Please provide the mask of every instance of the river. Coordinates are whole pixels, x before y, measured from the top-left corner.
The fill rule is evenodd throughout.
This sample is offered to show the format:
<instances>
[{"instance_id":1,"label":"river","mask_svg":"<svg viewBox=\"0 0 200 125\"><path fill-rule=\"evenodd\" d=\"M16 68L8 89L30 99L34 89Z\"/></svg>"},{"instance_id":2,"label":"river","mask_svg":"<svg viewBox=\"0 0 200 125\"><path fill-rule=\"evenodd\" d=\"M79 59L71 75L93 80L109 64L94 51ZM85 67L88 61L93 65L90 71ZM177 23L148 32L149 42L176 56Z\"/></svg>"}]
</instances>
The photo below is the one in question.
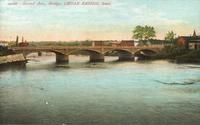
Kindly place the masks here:
<instances>
[{"instance_id":1,"label":"river","mask_svg":"<svg viewBox=\"0 0 200 125\"><path fill-rule=\"evenodd\" d=\"M200 65L186 64L177 64L164 61L124 62L117 62L113 61L115 58L108 57L105 63L87 63L88 57L76 56L70 57L70 64L62 65L55 64L55 57L48 56L46 57L38 57L28 63L25 69L6 69L0 71L0 124L21 124L72 125L200 125Z\"/></svg>"}]
</instances>

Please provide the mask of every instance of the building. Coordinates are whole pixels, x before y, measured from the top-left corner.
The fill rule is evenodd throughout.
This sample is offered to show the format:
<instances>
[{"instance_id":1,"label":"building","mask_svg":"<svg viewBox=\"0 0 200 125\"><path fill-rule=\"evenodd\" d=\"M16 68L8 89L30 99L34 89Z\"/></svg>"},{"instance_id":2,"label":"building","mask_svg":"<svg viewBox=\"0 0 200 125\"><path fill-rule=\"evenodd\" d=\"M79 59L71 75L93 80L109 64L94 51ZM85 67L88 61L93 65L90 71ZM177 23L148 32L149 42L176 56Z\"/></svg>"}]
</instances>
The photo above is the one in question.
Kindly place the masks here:
<instances>
[{"instance_id":1,"label":"building","mask_svg":"<svg viewBox=\"0 0 200 125\"><path fill-rule=\"evenodd\" d=\"M178 46L182 46L188 49L200 49L200 36L197 36L195 31L194 30L193 36L180 36L177 38L176 43Z\"/></svg>"},{"instance_id":2,"label":"building","mask_svg":"<svg viewBox=\"0 0 200 125\"><path fill-rule=\"evenodd\" d=\"M19 44L18 42L15 43L18 43L18 46L23 47L25 47L29 45L29 44L26 40L25 41L23 36L22 35L22 40Z\"/></svg>"},{"instance_id":3,"label":"building","mask_svg":"<svg viewBox=\"0 0 200 125\"><path fill-rule=\"evenodd\" d=\"M7 47L8 46L8 42L4 41L0 41L0 46L3 47Z\"/></svg>"},{"instance_id":4,"label":"building","mask_svg":"<svg viewBox=\"0 0 200 125\"><path fill-rule=\"evenodd\" d=\"M104 46L104 41L93 41L92 44L93 48L95 46Z\"/></svg>"},{"instance_id":5,"label":"building","mask_svg":"<svg viewBox=\"0 0 200 125\"><path fill-rule=\"evenodd\" d=\"M123 40L121 41L116 41L112 42L112 46L115 47L127 46L131 46L129 47L134 46L134 40Z\"/></svg>"}]
</instances>

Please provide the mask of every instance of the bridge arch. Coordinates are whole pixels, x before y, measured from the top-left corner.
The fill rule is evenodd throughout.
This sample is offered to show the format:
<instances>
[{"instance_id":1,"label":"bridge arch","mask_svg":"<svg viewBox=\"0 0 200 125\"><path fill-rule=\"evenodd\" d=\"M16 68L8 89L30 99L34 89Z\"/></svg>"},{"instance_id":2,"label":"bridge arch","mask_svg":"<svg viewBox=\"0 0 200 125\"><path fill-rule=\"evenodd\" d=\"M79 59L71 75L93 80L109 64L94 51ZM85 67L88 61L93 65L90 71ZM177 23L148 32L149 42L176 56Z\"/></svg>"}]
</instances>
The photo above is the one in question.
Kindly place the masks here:
<instances>
[{"instance_id":1,"label":"bridge arch","mask_svg":"<svg viewBox=\"0 0 200 125\"><path fill-rule=\"evenodd\" d=\"M67 55L76 54L83 52L86 52L88 54L95 54L93 53L98 54L103 54L101 52L96 50L90 49L78 49L74 50L69 51L71 52L66 53Z\"/></svg>"},{"instance_id":2,"label":"bridge arch","mask_svg":"<svg viewBox=\"0 0 200 125\"><path fill-rule=\"evenodd\" d=\"M31 54L34 53L40 53L44 52L49 53L62 54L66 54L64 53L59 51L49 50L41 50L43 51L39 50L34 50L36 51L25 51L15 52L18 53L24 53L22 54L26 57Z\"/></svg>"},{"instance_id":3,"label":"bridge arch","mask_svg":"<svg viewBox=\"0 0 200 125\"><path fill-rule=\"evenodd\" d=\"M100 51L91 49L75 49L77 50L73 50L67 53L67 55L78 54L80 53L84 55L89 55L90 57L90 62L104 62L104 56Z\"/></svg>"},{"instance_id":4,"label":"bridge arch","mask_svg":"<svg viewBox=\"0 0 200 125\"><path fill-rule=\"evenodd\" d=\"M48 53L54 53L56 56L56 53L51 51L34 51L30 52L23 53L23 54L26 58L29 57L30 57L30 55L35 53L36 54L39 56L42 56L42 53L45 53L43 52Z\"/></svg>"},{"instance_id":5,"label":"bridge arch","mask_svg":"<svg viewBox=\"0 0 200 125\"><path fill-rule=\"evenodd\" d=\"M105 52L104 51L104 55L116 56L120 57L117 59L120 61L128 61L133 60L133 54L130 50L122 49L113 49L109 50Z\"/></svg>"},{"instance_id":6,"label":"bridge arch","mask_svg":"<svg viewBox=\"0 0 200 125\"><path fill-rule=\"evenodd\" d=\"M123 53L132 54L132 52L128 50L124 49L112 49L104 52L104 55L109 53L110 52L114 52L114 51L119 53Z\"/></svg>"},{"instance_id":7,"label":"bridge arch","mask_svg":"<svg viewBox=\"0 0 200 125\"><path fill-rule=\"evenodd\" d=\"M158 53L158 51L154 49L140 49L134 52L134 56L142 56L140 55L144 56L149 57L154 55Z\"/></svg>"},{"instance_id":8,"label":"bridge arch","mask_svg":"<svg viewBox=\"0 0 200 125\"><path fill-rule=\"evenodd\" d=\"M42 56L42 52L50 53L54 53L56 58L56 62L59 63L64 63L68 62L69 58L68 60L68 55L64 54L63 52L51 50L35 50L31 51L20 51L15 53L23 53L23 54L27 60L28 58L28 56L33 53L38 53L38 56Z\"/></svg>"}]
</instances>

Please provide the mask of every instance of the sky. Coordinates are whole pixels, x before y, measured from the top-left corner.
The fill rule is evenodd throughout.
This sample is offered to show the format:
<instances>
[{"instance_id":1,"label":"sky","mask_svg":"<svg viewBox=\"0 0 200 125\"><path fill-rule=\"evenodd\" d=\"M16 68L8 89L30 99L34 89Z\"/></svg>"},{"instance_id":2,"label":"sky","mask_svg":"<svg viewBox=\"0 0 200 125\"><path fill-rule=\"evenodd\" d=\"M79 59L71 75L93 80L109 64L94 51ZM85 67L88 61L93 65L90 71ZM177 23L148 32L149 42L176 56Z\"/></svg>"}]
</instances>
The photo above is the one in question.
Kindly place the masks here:
<instances>
[{"instance_id":1,"label":"sky","mask_svg":"<svg viewBox=\"0 0 200 125\"><path fill-rule=\"evenodd\" d=\"M149 25L154 27L156 31L156 38L160 39L164 39L166 32L173 30L177 35L191 35L195 29L200 36L200 0L0 0L0 40L14 40L17 35L22 36L28 41L65 41L88 40L125 40L132 39L132 32L135 26L140 25ZM97 2L100 4L103 2L111 4L109 5L64 5L64 2L75 2L73 1L84 2ZM35 2L35 5L23 5L24 2ZM49 5L49 2L56 2L61 3L61 5ZM9 3L17 2L19 5L9 5ZM47 5L37 5L38 2L44 3Z\"/></svg>"}]
</instances>

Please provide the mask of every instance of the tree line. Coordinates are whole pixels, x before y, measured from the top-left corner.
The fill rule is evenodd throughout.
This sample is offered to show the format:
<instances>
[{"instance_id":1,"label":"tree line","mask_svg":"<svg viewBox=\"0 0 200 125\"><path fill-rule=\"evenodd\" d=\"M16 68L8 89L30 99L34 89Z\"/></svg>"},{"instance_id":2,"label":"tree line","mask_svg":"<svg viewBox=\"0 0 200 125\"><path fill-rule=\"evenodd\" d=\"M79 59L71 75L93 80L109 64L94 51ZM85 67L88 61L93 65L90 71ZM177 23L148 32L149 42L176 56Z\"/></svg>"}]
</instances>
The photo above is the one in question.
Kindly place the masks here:
<instances>
[{"instance_id":1,"label":"tree line","mask_svg":"<svg viewBox=\"0 0 200 125\"><path fill-rule=\"evenodd\" d=\"M152 26L144 25L146 26L137 25L134 29L132 33L133 33L133 34L132 38L135 39L139 40L139 42L145 44L145 42L152 39L156 37L156 32L154 27ZM172 42L175 40L176 34L172 31L168 31L165 36L165 41Z\"/></svg>"}]
</instances>

